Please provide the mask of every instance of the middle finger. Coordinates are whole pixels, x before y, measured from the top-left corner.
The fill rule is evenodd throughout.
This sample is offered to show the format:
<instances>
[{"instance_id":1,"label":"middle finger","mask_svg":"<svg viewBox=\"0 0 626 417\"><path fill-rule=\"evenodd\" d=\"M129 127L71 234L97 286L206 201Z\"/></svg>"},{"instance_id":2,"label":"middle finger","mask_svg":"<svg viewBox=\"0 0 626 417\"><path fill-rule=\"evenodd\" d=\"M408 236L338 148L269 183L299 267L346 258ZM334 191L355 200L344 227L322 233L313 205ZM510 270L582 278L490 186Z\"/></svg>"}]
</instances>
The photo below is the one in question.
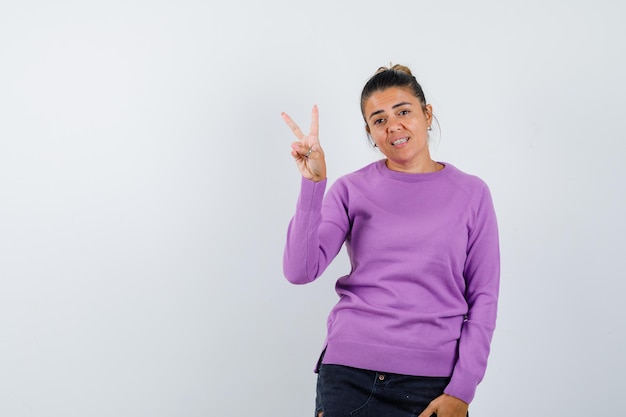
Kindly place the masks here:
<instances>
[{"instance_id":1,"label":"middle finger","mask_svg":"<svg viewBox=\"0 0 626 417\"><path fill-rule=\"evenodd\" d=\"M311 123L310 135L316 137L318 137L319 125L319 113L317 105L314 105L312 110Z\"/></svg>"}]
</instances>

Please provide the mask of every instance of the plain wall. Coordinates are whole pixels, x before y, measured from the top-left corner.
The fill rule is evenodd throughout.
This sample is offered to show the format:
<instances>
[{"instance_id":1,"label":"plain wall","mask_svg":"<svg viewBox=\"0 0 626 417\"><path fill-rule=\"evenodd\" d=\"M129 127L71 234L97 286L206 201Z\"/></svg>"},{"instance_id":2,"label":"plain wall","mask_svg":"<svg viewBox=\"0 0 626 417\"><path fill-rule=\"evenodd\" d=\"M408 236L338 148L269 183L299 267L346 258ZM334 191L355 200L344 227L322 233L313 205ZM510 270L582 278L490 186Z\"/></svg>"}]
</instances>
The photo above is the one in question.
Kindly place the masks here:
<instances>
[{"instance_id":1,"label":"plain wall","mask_svg":"<svg viewBox=\"0 0 626 417\"><path fill-rule=\"evenodd\" d=\"M281 276L284 235L298 195L299 175L289 154L292 135L279 116L285 110L307 128L312 104L319 104L321 144L326 151L330 181L381 157L367 143L358 103L361 87L378 67L393 62L410 66L425 89L442 129L432 146L433 157L483 178L490 185L499 220L502 252L502 280L499 316L488 370L470 410L473 416L521 417L533 414L558 416L615 415L620 411L621 375L626 369L626 325L623 311L626 153L625 139L626 7L615 1L328 1L306 2L270 0L229 2L181 1L2 1L0 8L0 415L9 417L192 416L296 416L313 414L315 376L312 371L324 338L326 316L335 301L334 280L349 269L343 251L319 281L306 286L292 286Z\"/></svg>"}]
</instances>

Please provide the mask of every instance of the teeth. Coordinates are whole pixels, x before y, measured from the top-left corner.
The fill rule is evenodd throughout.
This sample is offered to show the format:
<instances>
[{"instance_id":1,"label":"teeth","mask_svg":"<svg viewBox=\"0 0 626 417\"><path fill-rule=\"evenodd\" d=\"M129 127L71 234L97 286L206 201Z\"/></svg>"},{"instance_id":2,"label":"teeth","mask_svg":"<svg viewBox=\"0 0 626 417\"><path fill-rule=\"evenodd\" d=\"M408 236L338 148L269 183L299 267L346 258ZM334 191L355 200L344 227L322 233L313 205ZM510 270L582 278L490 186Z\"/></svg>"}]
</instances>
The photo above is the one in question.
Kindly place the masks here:
<instances>
[{"instance_id":1,"label":"teeth","mask_svg":"<svg viewBox=\"0 0 626 417\"><path fill-rule=\"evenodd\" d=\"M404 143L408 141L408 138L401 138L403 139L399 139L393 142L392 141L392 145L395 145L393 146Z\"/></svg>"}]
</instances>

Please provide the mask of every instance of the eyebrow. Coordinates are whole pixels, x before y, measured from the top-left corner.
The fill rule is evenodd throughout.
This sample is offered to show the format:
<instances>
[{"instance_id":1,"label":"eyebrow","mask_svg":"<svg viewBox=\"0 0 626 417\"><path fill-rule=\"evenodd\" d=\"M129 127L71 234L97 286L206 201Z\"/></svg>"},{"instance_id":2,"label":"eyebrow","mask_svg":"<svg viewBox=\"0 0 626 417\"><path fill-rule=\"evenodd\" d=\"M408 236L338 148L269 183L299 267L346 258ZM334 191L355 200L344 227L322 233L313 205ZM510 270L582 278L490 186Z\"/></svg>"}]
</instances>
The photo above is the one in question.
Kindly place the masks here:
<instances>
[{"instance_id":1,"label":"eyebrow","mask_svg":"<svg viewBox=\"0 0 626 417\"><path fill-rule=\"evenodd\" d=\"M403 106L404 105L411 105L411 103L409 102L401 102L392 106L392 109ZM376 115L384 112L384 110L380 109L382 110L377 110L371 113L368 119L370 119L374 116Z\"/></svg>"}]
</instances>

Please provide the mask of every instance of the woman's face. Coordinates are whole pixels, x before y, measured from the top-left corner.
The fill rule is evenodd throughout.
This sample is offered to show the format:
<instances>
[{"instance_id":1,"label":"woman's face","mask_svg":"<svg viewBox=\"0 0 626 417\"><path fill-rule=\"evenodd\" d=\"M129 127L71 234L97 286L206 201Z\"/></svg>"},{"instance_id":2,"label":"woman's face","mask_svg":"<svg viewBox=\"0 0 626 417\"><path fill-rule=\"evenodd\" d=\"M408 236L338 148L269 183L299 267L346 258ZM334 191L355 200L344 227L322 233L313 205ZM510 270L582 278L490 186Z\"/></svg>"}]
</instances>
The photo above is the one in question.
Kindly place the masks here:
<instances>
[{"instance_id":1,"label":"woman's face","mask_svg":"<svg viewBox=\"0 0 626 417\"><path fill-rule=\"evenodd\" d=\"M393 87L373 93L365 102L364 115L366 121L366 129L379 150L387 157L387 164L390 169L408 172L424 172L423 169L432 164L430 157L428 145L428 129L432 121L432 107L428 104L424 110L420 101L406 89L397 87Z\"/></svg>"}]
</instances>

